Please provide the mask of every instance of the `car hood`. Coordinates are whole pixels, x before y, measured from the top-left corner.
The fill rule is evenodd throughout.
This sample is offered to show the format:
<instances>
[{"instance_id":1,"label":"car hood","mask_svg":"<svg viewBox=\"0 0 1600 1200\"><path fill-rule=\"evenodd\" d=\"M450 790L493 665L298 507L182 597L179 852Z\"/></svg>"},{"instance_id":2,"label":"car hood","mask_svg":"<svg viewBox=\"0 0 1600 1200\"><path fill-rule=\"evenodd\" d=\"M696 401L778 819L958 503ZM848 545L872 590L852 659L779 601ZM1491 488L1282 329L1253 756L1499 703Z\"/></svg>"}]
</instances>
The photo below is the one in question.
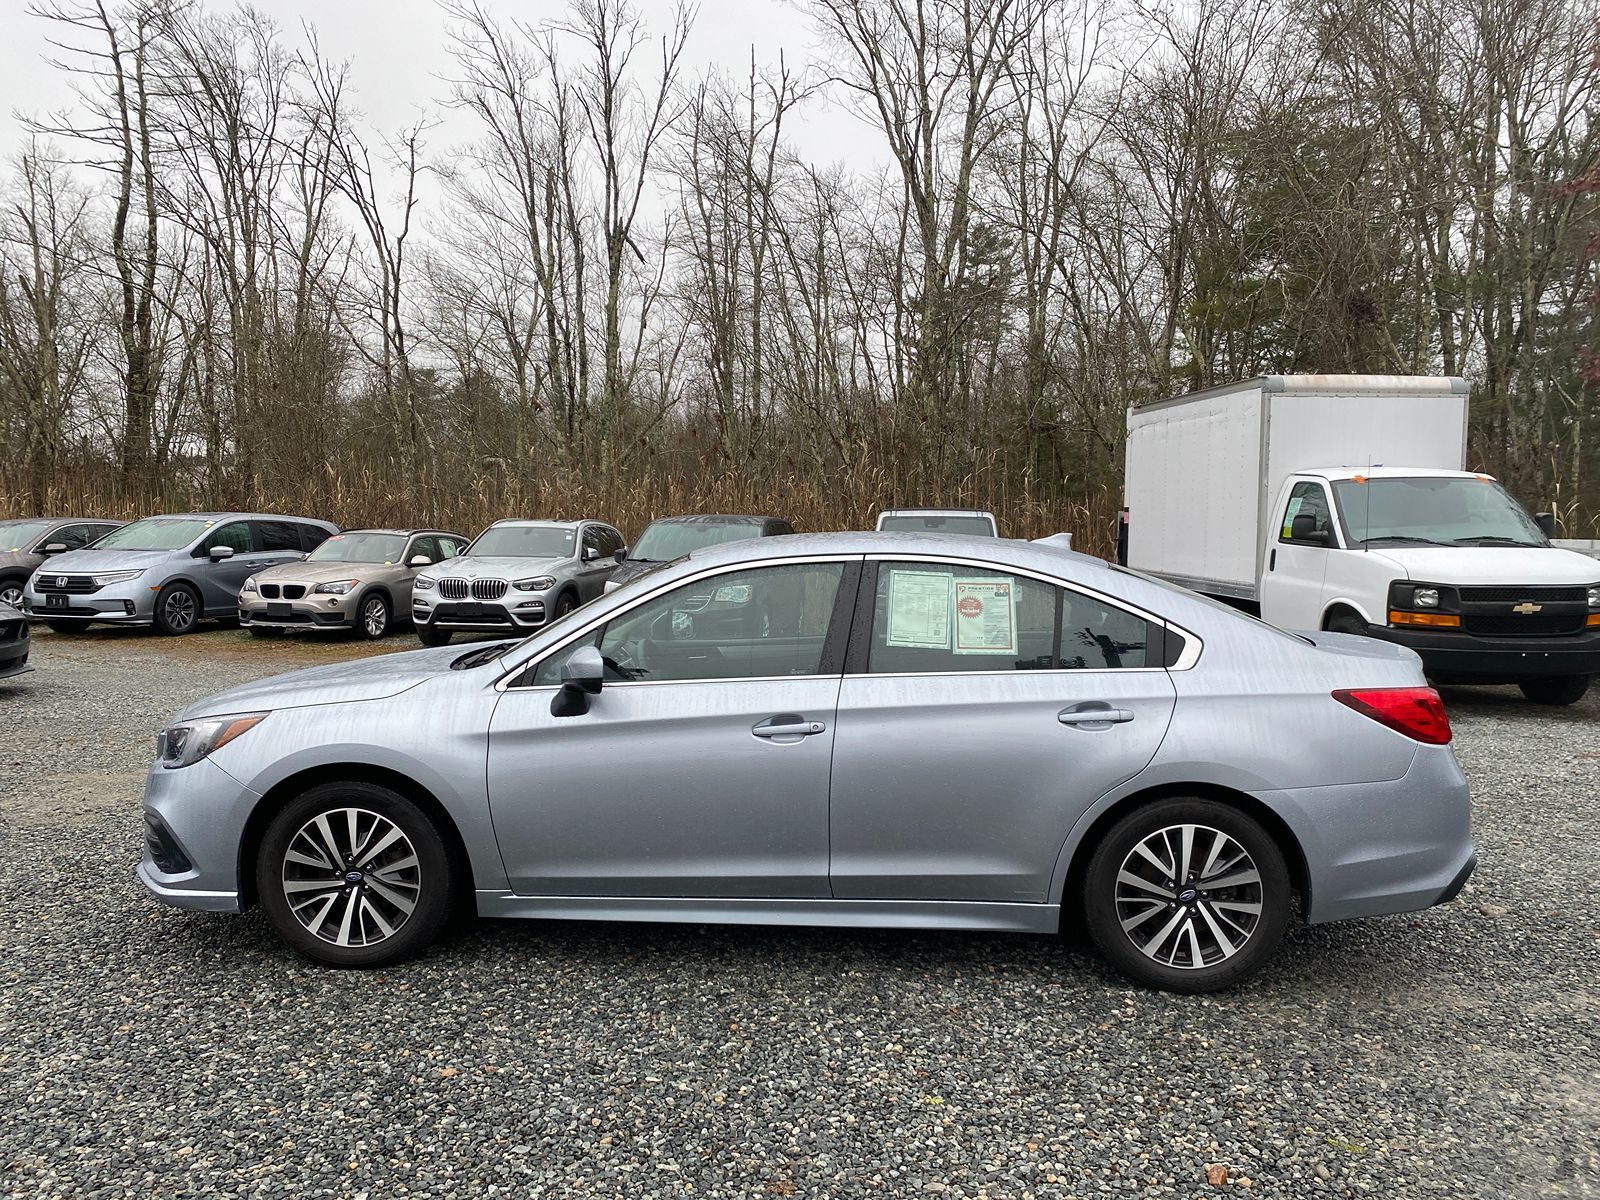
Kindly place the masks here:
<instances>
[{"instance_id":1,"label":"car hood","mask_svg":"<svg viewBox=\"0 0 1600 1200\"><path fill-rule=\"evenodd\" d=\"M252 578L258 581L275 582L288 581L314 584L334 580L357 579L364 580L396 569L396 564L361 562L335 562L315 563L297 561L268 568L254 574Z\"/></svg>"},{"instance_id":2,"label":"car hood","mask_svg":"<svg viewBox=\"0 0 1600 1200\"><path fill-rule=\"evenodd\" d=\"M429 579L452 578L470 579L483 578L519 578L530 574L550 572L571 563L572 558L482 557L461 556L427 569L422 574Z\"/></svg>"},{"instance_id":3,"label":"car hood","mask_svg":"<svg viewBox=\"0 0 1600 1200\"><path fill-rule=\"evenodd\" d=\"M455 647L426 648L300 670L259 680L205 698L179 712L175 721L240 712L267 711L330 704L341 704L388 698L450 671L450 663L471 648Z\"/></svg>"},{"instance_id":4,"label":"car hood","mask_svg":"<svg viewBox=\"0 0 1600 1200\"><path fill-rule=\"evenodd\" d=\"M1371 553L1380 554L1400 567L1411 580L1462 586L1507 584L1550 585L1592 584L1600 580L1600 563L1582 554L1558 548L1493 546L1475 547L1384 547Z\"/></svg>"},{"instance_id":5,"label":"car hood","mask_svg":"<svg viewBox=\"0 0 1600 1200\"><path fill-rule=\"evenodd\" d=\"M170 550L151 550L88 549L61 553L47 560L40 569L50 574L75 574L109 572L118 570L145 569L155 565L175 552Z\"/></svg>"},{"instance_id":6,"label":"car hood","mask_svg":"<svg viewBox=\"0 0 1600 1200\"><path fill-rule=\"evenodd\" d=\"M610 582L620 585L629 581L663 564L652 560L642 560L628 559L616 567L610 578Z\"/></svg>"}]
</instances>

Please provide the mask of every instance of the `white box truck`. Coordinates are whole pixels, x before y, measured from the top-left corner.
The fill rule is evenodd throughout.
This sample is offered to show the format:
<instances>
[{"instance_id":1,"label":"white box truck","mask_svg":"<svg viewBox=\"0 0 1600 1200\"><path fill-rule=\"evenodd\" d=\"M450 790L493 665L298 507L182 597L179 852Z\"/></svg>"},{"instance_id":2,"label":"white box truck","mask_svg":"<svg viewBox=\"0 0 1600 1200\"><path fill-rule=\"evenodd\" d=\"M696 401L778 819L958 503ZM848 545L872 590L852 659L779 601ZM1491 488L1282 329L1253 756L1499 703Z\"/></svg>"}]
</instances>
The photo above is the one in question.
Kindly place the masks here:
<instances>
[{"instance_id":1,"label":"white box truck","mask_svg":"<svg viewBox=\"0 0 1600 1200\"><path fill-rule=\"evenodd\" d=\"M1580 699L1600 665L1600 561L1551 545L1552 517L1531 515L1490 476L1465 471L1468 385L1460 378L1354 375L1265 376L1134 408L1128 415L1124 514L1118 556L1130 567L1240 606L1285 629L1334 631L1382 638L1415 649L1431 675L1445 682L1515 683L1536 702L1567 705Z\"/></svg>"}]
</instances>

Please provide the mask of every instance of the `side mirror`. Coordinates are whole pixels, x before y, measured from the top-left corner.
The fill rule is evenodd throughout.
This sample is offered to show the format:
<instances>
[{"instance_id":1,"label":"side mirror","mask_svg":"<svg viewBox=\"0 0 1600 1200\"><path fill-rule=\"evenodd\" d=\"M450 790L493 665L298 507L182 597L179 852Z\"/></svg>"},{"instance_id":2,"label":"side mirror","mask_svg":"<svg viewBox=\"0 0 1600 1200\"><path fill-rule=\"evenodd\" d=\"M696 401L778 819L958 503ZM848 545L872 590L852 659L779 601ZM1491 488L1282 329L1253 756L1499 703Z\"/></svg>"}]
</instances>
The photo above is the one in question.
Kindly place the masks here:
<instances>
[{"instance_id":1,"label":"side mirror","mask_svg":"<svg viewBox=\"0 0 1600 1200\"><path fill-rule=\"evenodd\" d=\"M626 546L615 551L613 555L614 561L619 564L625 562L628 557L628 551Z\"/></svg>"},{"instance_id":2,"label":"side mirror","mask_svg":"<svg viewBox=\"0 0 1600 1200\"><path fill-rule=\"evenodd\" d=\"M600 559L600 553L598 548L593 546L583 546L581 553L581 561L586 562L592 562Z\"/></svg>"},{"instance_id":3,"label":"side mirror","mask_svg":"<svg viewBox=\"0 0 1600 1200\"><path fill-rule=\"evenodd\" d=\"M47 556L52 556L65 552L69 549L66 544L58 542L53 542L44 546L41 552Z\"/></svg>"},{"instance_id":4,"label":"side mirror","mask_svg":"<svg viewBox=\"0 0 1600 1200\"><path fill-rule=\"evenodd\" d=\"M1547 538L1555 538L1557 531L1556 520L1554 512L1545 511L1534 514L1535 521L1540 529Z\"/></svg>"},{"instance_id":5,"label":"side mirror","mask_svg":"<svg viewBox=\"0 0 1600 1200\"><path fill-rule=\"evenodd\" d=\"M409 560L407 565L412 568L420 568L432 565L433 561L429 556L422 554L416 554Z\"/></svg>"},{"instance_id":6,"label":"side mirror","mask_svg":"<svg viewBox=\"0 0 1600 1200\"><path fill-rule=\"evenodd\" d=\"M561 668L562 686L551 702L551 716L562 717L582 715L589 711L591 696L599 694L603 686L604 663L600 652L594 646L583 646L574 651Z\"/></svg>"},{"instance_id":7,"label":"side mirror","mask_svg":"<svg viewBox=\"0 0 1600 1200\"><path fill-rule=\"evenodd\" d=\"M233 557L235 552L232 547L224 545L218 545L210 548L208 555L211 561L216 562L224 561Z\"/></svg>"},{"instance_id":8,"label":"side mirror","mask_svg":"<svg viewBox=\"0 0 1600 1200\"><path fill-rule=\"evenodd\" d=\"M1318 530L1315 516L1311 514L1298 514L1291 521L1291 538L1292 542L1326 546L1330 544L1329 536L1326 531Z\"/></svg>"}]
</instances>

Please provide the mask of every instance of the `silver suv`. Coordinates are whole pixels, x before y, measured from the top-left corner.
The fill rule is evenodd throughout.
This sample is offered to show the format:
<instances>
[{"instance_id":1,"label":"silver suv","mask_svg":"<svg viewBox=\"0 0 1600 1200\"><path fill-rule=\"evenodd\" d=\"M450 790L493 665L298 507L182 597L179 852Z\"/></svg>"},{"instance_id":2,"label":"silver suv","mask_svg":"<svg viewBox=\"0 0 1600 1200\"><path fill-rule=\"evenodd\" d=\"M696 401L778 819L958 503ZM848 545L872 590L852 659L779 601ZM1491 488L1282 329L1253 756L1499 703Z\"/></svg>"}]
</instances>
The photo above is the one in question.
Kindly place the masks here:
<instances>
[{"instance_id":1,"label":"silver suv","mask_svg":"<svg viewBox=\"0 0 1600 1200\"><path fill-rule=\"evenodd\" d=\"M97 622L153 626L164 634L190 633L202 618L236 619L240 587L246 578L266 568L301 559L339 527L326 522L282 515L226 512L154 516L128 524L101 538L92 548L58 554L32 575L24 592L24 612L62 633Z\"/></svg>"},{"instance_id":2,"label":"silver suv","mask_svg":"<svg viewBox=\"0 0 1600 1200\"><path fill-rule=\"evenodd\" d=\"M435 529L361 529L334 534L312 551L305 561L270 568L246 579L239 597L240 619L256 637L296 630L342 629L367 639L383 638L397 616L402 622L410 616L412 583L420 569L452 558L468 545L467 537Z\"/></svg>"},{"instance_id":3,"label":"silver suv","mask_svg":"<svg viewBox=\"0 0 1600 1200\"><path fill-rule=\"evenodd\" d=\"M595 521L502 520L491 525L460 556L422 570L413 582L411 615L419 639L424 646L445 645L456 632L490 632L521 637L600 595L617 564L615 553L626 548L625 538L614 527Z\"/></svg>"},{"instance_id":4,"label":"silver suv","mask_svg":"<svg viewBox=\"0 0 1600 1200\"><path fill-rule=\"evenodd\" d=\"M882 532L907 532L992 537L998 537L996 520L990 511L971 509L919 508L884 509L878 516L875 530Z\"/></svg>"}]
</instances>

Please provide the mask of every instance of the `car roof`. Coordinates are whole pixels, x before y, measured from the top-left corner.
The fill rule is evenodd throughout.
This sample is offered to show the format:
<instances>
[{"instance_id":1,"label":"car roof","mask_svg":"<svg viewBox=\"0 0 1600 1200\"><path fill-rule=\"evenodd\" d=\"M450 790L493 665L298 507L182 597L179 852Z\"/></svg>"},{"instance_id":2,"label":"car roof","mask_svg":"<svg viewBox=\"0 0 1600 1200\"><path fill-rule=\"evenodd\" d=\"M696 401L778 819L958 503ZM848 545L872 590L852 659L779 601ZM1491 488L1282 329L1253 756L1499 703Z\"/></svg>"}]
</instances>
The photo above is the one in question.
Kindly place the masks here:
<instances>
[{"instance_id":1,"label":"car roof","mask_svg":"<svg viewBox=\"0 0 1600 1200\"><path fill-rule=\"evenodd\" d=\"M421 534L434 535L446 535L454 537L460 537L465 536L455 532L431 527L399 528L393 527L361 527L341 529L339 533L347 535L358 534L391 534L409 537Z\"/></svg>"},{"instance_id":2,"label":"car roof","mask_svg":"<svg viewBox=\"0 0 1600 1200\"><path fill-rule=\"evenodd\" d=\"M771 516L740 514L686 514L656 518L650 524L668 523L677 524L702 524L715 525L738 524L758 524L783 519Z\"/></svg>"},{"instance_id":3,"label":"car roof","mask_svg":"<svg viewBox=\"0 0 1600 1200\"><path fill-rule=\"evenodd\" d=\"M871 531L857 532L799 533L775 539L754 539L723 543L691 551L687 557L696 565L711 566L726 562L755 561L813 555L860 554L889 554L930 555L1024 567L1086 582L1111 568L1104 560L1052 546L1021 540L916 532Z\"/></svg>"},{"instance_id":4,"label":"car roof","mask_svg":"<svg viewBox=\"0 0 1600 1200\"><path fill-rule=\"evenodd\" d=\"M66 524L85 523L118 525L125 524L124 520L117 518L105 518L70 516L54 517L34 516L32 517L13 517L0 519L0 525L41 522L54 526Z\"/></svg>"},{"instance_id":5,"label":"car roof","mask_svg":"<svg viewBox=\"0 0 1600 1200\"><path fill-rule=\"evenodd\" d=\"M229 519L291 520L325 526L337 530L337 526L330 522L317 518L312 518L291 514L238 511L208 511L200 512L165 513L149 514L142 519L198 519L214 521Z\"/></svg>"},{"instance_id":6,"label":"car roof","mask_svg":"<svg viewBox=\"0 0 1600 1200\"><path fill-rule=\"evenodd\" d=\"M1293 472L1294 475L1334 481L1348 480L1358 475L1376 479L1387 478L1473 478L1494 479L1489 475L1448 469L1375 466L1354 464L1335 467L1315 468Z\"/></svg>"},{"instance_id":7,"label":"car roof","mask_svg":"<svg viewBox=\"0 0 1600 1200\"><path fill-rule=\"evenodd\" d=\"M589 518L563 521L559 520L527 519L508 518L494 521L489 528L502 527L545 527L569 529L576 529L584 523L608 524L605 522Z\"/></svg>"},{"instance_id":8,"label":"car roof","mask_svg":"<svg viewBox=\"0 0 1600 1200\"><path fill-rule=\"evenodd\" d=\"M993 513L988 510L969 508L915 507L902 507L883 510L878 514L880 518L887 516L938 515L980 517L993 517Z\"/></svg>"}]
</instances>

